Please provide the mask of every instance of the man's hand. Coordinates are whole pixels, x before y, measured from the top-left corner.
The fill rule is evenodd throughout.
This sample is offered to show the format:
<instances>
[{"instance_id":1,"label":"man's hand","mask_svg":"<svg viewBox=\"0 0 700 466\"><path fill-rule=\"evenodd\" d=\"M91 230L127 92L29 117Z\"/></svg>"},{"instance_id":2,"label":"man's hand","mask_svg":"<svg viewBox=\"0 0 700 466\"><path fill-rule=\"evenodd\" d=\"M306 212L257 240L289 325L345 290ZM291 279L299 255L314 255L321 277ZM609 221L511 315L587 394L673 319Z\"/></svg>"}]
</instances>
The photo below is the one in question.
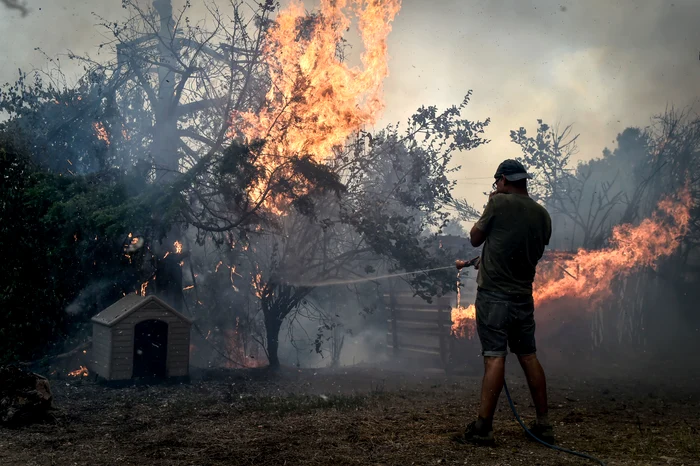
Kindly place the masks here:
<instances>
[{"instance_id":1,"label":"man's hand","mask_svg":"<svg viewBox=\"0 0 700 466\"><path fill-rule=\"evenodd\" d=\"M460 270L465 267L473 266L478 269L478 266L480 261L480 257L476 257L467 261L460 260L456 260L455 263L457 269Z\"/></svg>"}]
</instances>

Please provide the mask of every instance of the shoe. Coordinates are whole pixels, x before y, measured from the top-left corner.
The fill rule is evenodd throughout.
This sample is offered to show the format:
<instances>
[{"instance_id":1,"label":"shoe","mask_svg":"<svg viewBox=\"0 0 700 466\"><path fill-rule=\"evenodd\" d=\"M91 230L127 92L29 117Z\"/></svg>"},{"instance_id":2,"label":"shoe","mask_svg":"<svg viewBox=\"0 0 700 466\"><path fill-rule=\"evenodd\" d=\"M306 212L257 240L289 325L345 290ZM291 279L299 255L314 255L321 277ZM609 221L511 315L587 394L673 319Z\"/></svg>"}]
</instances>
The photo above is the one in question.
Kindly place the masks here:
<instances>
[{"instance_id":1,"label":"shoe","mask_svg":"<svg viewBox=\"0 0 700 466\"><path fill-rule=\"evenodd\" d=\"M463 435L454 436L454 440L460 443L469 443L478 445L491 446L495 445L495 441L493 431L492 429L488 430L484 429L477 429L476 424L476 420L468 425Z\"/></svg>"},{"instance_id":2,"label":"shoe","mask_svg":"<svg viewBox=\"0 0 700 466\"><path fill-rule=\"evenodd\" d=\"M553 431L553 427L550 425L542 425L534 422L529 425L530 432L538 439L548 444L553 445L555 444L555 440ZM525 434L530 440L535 441L532 437L526 433Z\"/></svg>"}]
</instances>

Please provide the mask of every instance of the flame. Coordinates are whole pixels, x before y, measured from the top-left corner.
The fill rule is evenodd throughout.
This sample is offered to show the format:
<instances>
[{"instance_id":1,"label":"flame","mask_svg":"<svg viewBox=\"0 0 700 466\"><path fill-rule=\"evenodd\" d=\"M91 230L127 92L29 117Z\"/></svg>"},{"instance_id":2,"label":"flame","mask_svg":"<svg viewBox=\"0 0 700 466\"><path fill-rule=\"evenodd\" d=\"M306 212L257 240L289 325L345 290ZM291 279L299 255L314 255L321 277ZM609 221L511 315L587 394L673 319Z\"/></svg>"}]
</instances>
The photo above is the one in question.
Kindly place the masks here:
<instances>
[{"instance_id":1,"label":"flame","mask_svg":"<svg viewBox=\"0 0 700 466\"><path fill-rule=\"evenodd\" d=\"M178 241L176 241L174 242L175 252L177 254L181 254L182 252L182 243Z\"/></svg>"},{"instance_id":2,"label":"flame","mask_svg":"<svg viewBox=\"0 0 700 466\"><path fill-rule=\"evenodd\" d=\"M69 376L75 377L79 377L81 376L86 377L90 374L89 373L87 368L81 365L79 369L73 371L68 373Z\"/></svg>"},{"instance_id":3,"label":"flame","mask_svg":"<svg viewBox=\"0 0 700 466\"><path fill-rule=\"evenodd\" d=\"M609 297L613 291L610 285L613 280L645 267L655 268L660 258L670 256L679 246L683 237L688 232L692 202L689 190L685 188L679 192L677 201L667 198L660 202L651 217L645 219L637 226L626 224L616 226L613 230L609 247L599 250L580 250L569 258L556 259L547 266L540 268L534 286L534 296L536 305L559 298L570 297L589 300L590 304L597 304Z\"/></svg>"},{"instance_id":4,"label":"flame","mask_svg":"<svg viewBox=\"0 0 700 466\"><path fill-rule=\"evenodd\" d=\"M106 145L109 146L111 141L110 140L109 135L103 123L99 122L95 122L93 125L94 130L98 139L105 142Z\"/></svg>"},{"instance_id":5,"label":"flame","mask_svg":"<svg viewBox=\"0 0 700 466\"><path fill-rule=\"evenodd\" d=\"M451 333L458 338L463 338L472 339L476 330L476 309L473 303L466 308L459 305L451 310L451 315L452 324Z\"/></svg>"},{"instance_id":6,"label":"flame","mask_svg":"<svg viewBox=\"0 0 700 466\"><path fill-rule=\"evenodd\" d=\"M533 295L536 306L561 298L585 299L591 309L612 295L613 289L610 285L615 279L626 276L644 267L655 268L660 258L669 256L674 253L689 230L690 212L693 205L690 190L686 187L679 192L675 201L671 198L666 198L660 201L655 212L636 226L625 224L614 227L611 235L610 246L599 250L590 250L580 249L576 254L557 251L547 252L538 270L534 285ZM458 297L458 306L452 310L452 333L459 338L470 338L474 335L476 313L474 304L465 309L460 306Z\"/></svg>"},{"instance_id":7,"label":"flame","mask_svg":"<svg viewBox=\"0 0 700 466\"><path fill-rule=\"evenodd\" d=\"M361 55L362 69L352 68L338 58L338 46L351 22L345 11L348 7L348 0L321 0L320 10L314 15L308 16L301 1L292 0L288 8L279 13L275 26L270 30L263 52L269 69L271 84L266 97L267 105L258 112L240 112L232 115L232 133L240 133L247 141L266 140L264 153L259 154L259 161L266 170L268 180L277 174L284 173L284 162L289 156L308 155L321 162L329 159L333 154L333 148L343 144L350 135L365 125L374 123L383 109L382 82L388 74L386 38L391 30L391 23L400 9L400 0L370 1L352 0L365 52ZM251 189L251 196L259 200L265 190L262 184Z\"/></svg>"},{"instance_id":8,"label":"flame","mask_svg":"<svg viewBox=\"0 0 700 466\"><path fill-rule=\"evenodd\" d=\"M142 283L140 292L141 296L146 296L146 290L149 283L149 281L148 280L143 283Z\"/></svg>"}]
</instances>

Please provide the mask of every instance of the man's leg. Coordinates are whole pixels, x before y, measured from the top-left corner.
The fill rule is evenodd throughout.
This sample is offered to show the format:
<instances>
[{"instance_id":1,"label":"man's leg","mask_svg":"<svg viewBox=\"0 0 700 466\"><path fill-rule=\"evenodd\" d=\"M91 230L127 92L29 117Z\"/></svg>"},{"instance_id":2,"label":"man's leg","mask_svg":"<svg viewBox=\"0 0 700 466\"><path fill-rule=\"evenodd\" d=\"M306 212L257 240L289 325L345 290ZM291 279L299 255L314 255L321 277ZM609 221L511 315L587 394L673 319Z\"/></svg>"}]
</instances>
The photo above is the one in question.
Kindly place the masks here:
<instances>
[{"instance_id":1,"label":"man's leg","mask_svg":"<svg viewBox=\"0 0 700 466\"><path fill-rule=\"evenodd\" d=\"M477 331L482 347L482 354L484 358L484 375L482 381L481 397L477 420L468 425L464 437L466 441L485 444L493 444L493 432L492 423L498 399L504 383L505 357L507 353L507 329L509 318L509 304L506 297L490 292L478 290L476 300L476 311Z\"/></svg>"},{"instance_id":2,"label":"man's leg","mask_svg":"<svg viewBox=\"0 0 700 466\"><path fill-rule=\"evenodd\" d=\"M478 413L478 424L482 424L487 430L491 430L494 415L497 405L498 399L504 383L505 361L505 357L494 357L484 356L484 374L482 382L480 405Z\"/></svg>"},{"instance_id":3,"label":"man's leg","mask_svg":"<svg viewBox=\"0 0 700 466\"><path fill-rule=\"evenodd\" d=\"M529 354L527 355L518 355L518 359L526 377L530 391L535 407L537 416L538 424L549 425L548 416L547 390L546 385L546 377L543 369L535 354Z\"/></svg>"}]
</instances>

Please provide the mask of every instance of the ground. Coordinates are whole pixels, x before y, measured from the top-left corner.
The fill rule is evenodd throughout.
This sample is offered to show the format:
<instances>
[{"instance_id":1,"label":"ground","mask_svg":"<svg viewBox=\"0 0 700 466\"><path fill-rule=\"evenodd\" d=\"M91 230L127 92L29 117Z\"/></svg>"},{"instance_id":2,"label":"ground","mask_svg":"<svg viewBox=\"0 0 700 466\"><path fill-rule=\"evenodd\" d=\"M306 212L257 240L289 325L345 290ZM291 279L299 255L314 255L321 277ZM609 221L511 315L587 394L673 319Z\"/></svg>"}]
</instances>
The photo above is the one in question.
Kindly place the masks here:
<instances>
[{"instance_id":1,"label":"ground","mask_svg":"<svg viewBox=\"0 0 700 466\"><path fill-rule=\"evenodd\" d=\"M275 373L265 370L237 371L222 370L194 372L190 383L108 387L96 383L90 378L52 379L56 407L53 421L15 429L0 428L0 464L5 465L285 465L426 465L431 464L540 465L595 464L527 441L502 396L495 424L498 445L493 448L462 445L451 440L476 413L480 380L478 376L448 376L436 371L401 372L371 368L300 370L288 368ZM613 377L552 375L549 380L551 413L560 445L597 456L610 465L700 464L700 394L697 390L698 378L683 373L676 381L672 376L626 375L616 373ZM534 415L523 378L511 367L507 378L517 407L528 422Z\"/></svg>"}]
</instances>

